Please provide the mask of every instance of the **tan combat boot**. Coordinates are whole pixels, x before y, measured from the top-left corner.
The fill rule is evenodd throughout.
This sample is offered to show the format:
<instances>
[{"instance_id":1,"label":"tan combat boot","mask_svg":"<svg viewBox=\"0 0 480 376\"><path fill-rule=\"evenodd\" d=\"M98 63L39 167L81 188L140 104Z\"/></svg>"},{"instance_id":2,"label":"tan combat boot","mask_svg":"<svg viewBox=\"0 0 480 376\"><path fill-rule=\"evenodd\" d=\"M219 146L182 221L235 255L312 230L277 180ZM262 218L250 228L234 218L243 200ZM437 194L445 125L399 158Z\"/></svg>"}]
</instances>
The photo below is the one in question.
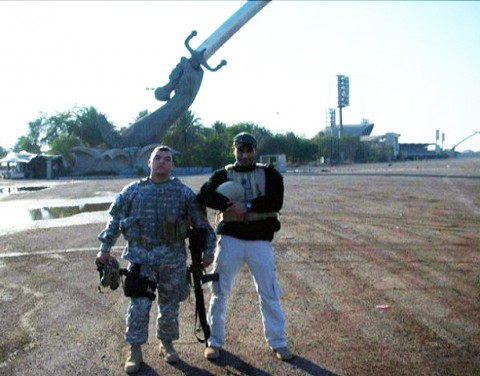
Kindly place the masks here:
<instances>
[{"instance_id":1,"label":"tan combat boot","mask_svg":"<svg viewBox=\"0 0 480 376\"><path fill-rule=\"evenodd\" d=\"M160 344L160 354L164 357L166 362L171 363L175 363L179 361L179 356L173 345L172 341L161 341Z\"/></svg>"},{"instance_id":2,"label":"tan combat boot","mask_svg":"<svg viewBox=\"0 0 480 376\"><path fill-rule=\"evenodd\" d=\"M140 370L141 364L143 361L141 346L142 345L131 345L130 349L130 353L125 364L125 369L126 373L131 374L137 373Z\"/></svg>"}]
</instances>

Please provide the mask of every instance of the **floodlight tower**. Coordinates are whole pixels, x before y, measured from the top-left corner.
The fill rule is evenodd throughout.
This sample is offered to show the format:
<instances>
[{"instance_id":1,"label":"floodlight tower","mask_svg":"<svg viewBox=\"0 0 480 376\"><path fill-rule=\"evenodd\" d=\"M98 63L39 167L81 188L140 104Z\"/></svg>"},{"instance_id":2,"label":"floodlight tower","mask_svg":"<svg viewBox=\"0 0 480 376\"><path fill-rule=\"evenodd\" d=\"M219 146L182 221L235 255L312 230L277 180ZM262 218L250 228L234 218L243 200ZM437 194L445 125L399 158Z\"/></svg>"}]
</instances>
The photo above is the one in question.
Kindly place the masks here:
<instances>
[{"instance_id":1,"label":"floodlight tower","mask_svg":"<svg viewBox=\"0 0 480 376\"><path fill-rule=\"evenodd\" d=\"M343 107L349 106L349 77L342 75L337 75L338 98L339 118L339 127L338 138L340 138L343 130L342 111Z\"/></svg>"}]
</instances>

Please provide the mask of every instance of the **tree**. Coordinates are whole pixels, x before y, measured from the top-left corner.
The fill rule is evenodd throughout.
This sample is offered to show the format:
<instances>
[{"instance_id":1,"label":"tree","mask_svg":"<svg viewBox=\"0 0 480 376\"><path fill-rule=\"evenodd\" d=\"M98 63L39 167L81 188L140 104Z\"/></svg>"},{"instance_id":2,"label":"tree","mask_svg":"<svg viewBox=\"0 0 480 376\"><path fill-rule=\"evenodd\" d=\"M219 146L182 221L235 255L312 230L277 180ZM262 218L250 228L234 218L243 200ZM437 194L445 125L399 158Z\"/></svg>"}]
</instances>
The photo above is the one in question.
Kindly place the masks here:
<instances>
[{"instance_id":1,"label":"tree","mask_svg":"<svg viewBox=\"0 0 480 376\"><path fill-rule=\"evenodd\" d=\"M72 134L64 135L58 137L52 141L51 146L50 153L55 155L56 154L62 155L65 159L69 166L73 166L75 161L74 156L72 152L72 148L80 144L79 138Z\"/></svg>"},{"instance_id":2,"label":"tree","mask_svg":"<svg viewBox=\"0 0 480 376\"><path fill-rule=\"evenodd\" d=\"M147 110L142 110L141 112L140 110L135 119L135 122L139 121L141 119L146 116L150 114L151 113Z\"/></svg>"},{"instance_id":3,"label":"tree","mask_svg":"<svg viewBox=\"0 0 480 376\"><path fill-rule=\"evenodd\" d=\"M14 152L26 151L32 153L40 154L41 152L40 146L37 143L30 135L25 135L27 136L20 136L13 148Z\"/></svg>"},{"instance_id":4,"label":"tree","mask_svg":"<svg viewBox=\"0 0 480 376\"><path fill-rule=\"evenodd\" d=\"M89 107L75 108L72 114L74 118L73 125L70 130L70 133L76 136L79 140L78 144L88 147L105 147L107 146L101 133L98 126L99 117L106 115L100 113L96 108L91 106Z\"/></svg>"},{"instance_id":5,"label":"tree","mask_svg":"<svg viewBox=\"0 0 480 376\"><path fill-rule=\"evenodd\" d=\"M108 130L113 136L119 132L106 120L106 116L98 111L96 108L92 107L77 107L51 116L41 113L38 118L29 123L29 131L27 135L20 137L14 150L22 149L37 150L36 152L52 149L53 145L57 139L60 139L62 144L67 138L70 145L76 137L75 145L82 145L88 147L107 147L102 133L99 127L99 122L105 119Z\"/></svg>"},{"instance_id":6,"label":"tree","mask_svg":"<svg viewBox=\"0 0 480 376\"><path fill-rule=\"evenodd\" d=\"M33 153L41 153L41 142L40 140L41 136L41 132L45 116L44 114L40 114L38 118L28 123L29 130L27 134L19 137L16 143L12 149L17 152L24 150Z\"/></svg>"},{"instance_id":7,"label":"tree","mask_svg":"<svg viewBox=\"0 0 480 376\"><path fill-rule=\"evenodd\" d=\"M265 152L268 145L273 136L273 134L265 128L251 122L242 122L235 124L228 128L231 143L235 135L241 132L248 132L252 134L256 138L257 142L257 149L261 152Z\"/></svg>"},{"instance_id":8,"label":"tree","mask_svg":"<svg viewBox=\"0 0 480 376\"><path fill-rule=\"evenodd\" d=\"M45 120L42 124L41 131L42 129L40 140L41 144L45 146L49 145L50 142L61 136L67 135L75 132L77 119L74 112L68 110L64 112L60 112L55 115L51 116Z\"/></svg>"},{"instance_id":9,"label":"tree","mask_svg":"<svg viewBox=\"0 0 480 376\"><path fill-rule=\"evenodd\" d=\"M223 136L227 135L227 125L223 122L219 121L215 121L212 125L212 127L211 127L214 132L215 137L218 138L225 137Z\"/></svg>"},{"instance_id":10,"label":"tree","mask_svg":"<svg viewBox=\"0 0 480 376\"><path fill-rule=\"evenodd\" d=\"M228 126L220 121L216 121L209 127L204 127L200 118L195 117L194 111L187 110L168 130L164 137L159 142L167 145L180 152L176 159L177 165L190 166L208 166L214 168L219 168L233 160L231 151L232 141L235 135L245 131L253 134L257 140L258 154L285 154L289 163L305 163L318 160L321 156L330 159L332 163L350 161L359 162L391 160L391 148L365 144L359 137L344 136L340 139L328 133L320 132L312 139L298 136L291 131L284 134L274 134L265 128L252 122L241 122ZM19 138L13 150L18 151L24 150L34 153L48 152L63 155L70 164L74 160L70 150L75 146L98 147L102 148L119 147L118 138L121 131L108 121L106 116L92 106L90 107L77 107L51 116L41 113L38 118L28 123L29 127L28 134ZM148 109L138 112L135 122L149 114ZM0 147L0 154L6 152Z\"/></svg>"},{"instance_id":11,"label":"tree","mask_svg":"<svg viewBox=\"0 0 480 376\"><path fill-rule=\"evenodd\" d=\"M45 114L41 113L38 118L28 123L29 131L27 135L19 138L14 148L15 151L25 150L30 151L35 153L39 153L43 150L49 149L50 143L60 136L68 134L74 131L75 120L71 111L67 111L49 117Z\"/></svg>"},{"instance_id":12,"label":"tree","mask_svg":"<svg viewBox=\"0 0 480 376\"><path fill-rule=\"evenodd\" d=\"M202 163L200 153L196 152L197 150L201 149L204 139L202 131L203 127L200 118L196 118L194 112L187 110L169 129L161 142L180 152L180 155L176 158L178 163L187 166L194 166Z\"/></svg>"},{"instance_id":13,"label":"tree","mask_svg":"<svg viewBox=\"0 0 480 376\"><path fill-rule=\"evenodd\" d=\"M4 149L1 145L0 148L0 158L2 158L8 154L6 153L8 153L6 149Z\"/></svg>"},{"instance_id":14,"label":"tree","mask_svg":"<svg viewBox=\"0 0 480 376\"><path fill-rule=\"evenodd\" d=\"M203 131L205 142L202 148L201 153L203 157L203 165L211 167L215 169L219 168L227 164L231 161L231 145L232 141L229 137L229 132L226 124L219 121L217 121L212 124L211 128L203 128Z\"/></svg>"}]
</instances>

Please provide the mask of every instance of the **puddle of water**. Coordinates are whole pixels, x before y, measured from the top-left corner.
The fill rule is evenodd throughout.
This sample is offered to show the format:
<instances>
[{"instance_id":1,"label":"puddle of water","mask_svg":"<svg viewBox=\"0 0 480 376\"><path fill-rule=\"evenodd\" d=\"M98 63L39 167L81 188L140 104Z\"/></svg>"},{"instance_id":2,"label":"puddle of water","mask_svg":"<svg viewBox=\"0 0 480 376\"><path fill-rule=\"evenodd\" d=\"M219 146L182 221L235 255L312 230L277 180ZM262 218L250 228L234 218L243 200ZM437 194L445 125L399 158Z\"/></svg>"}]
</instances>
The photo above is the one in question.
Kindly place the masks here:
<instances>
[{"instance_id":1,"label":"puddle of water","mask_svg":"<svg viewBox=\"0 0 480 376\"><path fill-rule=\"evenodd\" d=\"M30 219L34 221L40 220L51 219L63 218L68 217L82 213L89 212L103 211L107 210L110 206L111 202L106 202L102 203L87 203L80 205L74 206L52 207L45 207L37 209L33 209L29 210Z\"/></svg>"},{"instance_id":2,"label":"puddle of water","mask_svg":"<svg viewBox=\"0 0 480 376\"><path fill-rule=\"evenodd\" d=\"M0 193L3 194L10 194L28 191L35 191L44 190L48 188L48 186L26 186L24 187L6 187L0 188Z\"/></svg>"},{"instance_id":3,"label":"puddle of water","mask_svg":"<svg viewBox=\"0 0 480 376\"><path fill-rule=\"evenodd\" d=\"M3 233L7 233L15 228L20 229L30 228L30 226L44 226L40 223L46 222L45 225L50 224L46 227L54 226L54 222L64 220L72 221L74 224L78 215L83 213L94 216L103 212L107 211L112 201L110 199L108 202L102 201L83 203L77 201L76 205L65 203L51 203L50 205L40 208L35 208L35 203L30 203L25 206L19 206L15 203L11 202L0 204L0 237ZM103 200L109 199L103 196ZM42 221L44 220L54 220L52 221Z\"/></svg>"}]
</instances>

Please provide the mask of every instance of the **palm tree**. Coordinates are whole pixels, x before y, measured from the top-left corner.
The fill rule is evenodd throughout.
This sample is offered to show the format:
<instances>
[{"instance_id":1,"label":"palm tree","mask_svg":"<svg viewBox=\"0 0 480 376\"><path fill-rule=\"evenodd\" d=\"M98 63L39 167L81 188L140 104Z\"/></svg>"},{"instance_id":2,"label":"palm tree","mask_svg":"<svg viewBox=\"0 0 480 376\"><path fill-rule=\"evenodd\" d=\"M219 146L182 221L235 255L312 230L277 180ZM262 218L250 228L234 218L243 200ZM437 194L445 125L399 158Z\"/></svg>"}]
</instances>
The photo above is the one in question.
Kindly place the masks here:
<instances>
[{"instance_id":1,"label":"palm tree","mask_svg":"<svg viewBox=\"0 0 480 376\"><path fill-rule=\"evenodd\" d=\"M203 125L200 118L196 118L194 112L187 109L179 119L177 119L167 132L165 136L162 140L162 143L167 145L180 152L181 154L180 160L185 164L193 162L190 151L197 148L203 141Z\"/></svg>"},{"instance_id":2,"label":"palm tree","mask_svg":"<svg viewBox=\"0 0 480 376\"><path fill-rule=\"evenodd\" d=\"M227 133L227 125L223 122L219 121L215 121L211 126L213 130L216 137L224 137Z\"/></svg>"}]
</instances>

